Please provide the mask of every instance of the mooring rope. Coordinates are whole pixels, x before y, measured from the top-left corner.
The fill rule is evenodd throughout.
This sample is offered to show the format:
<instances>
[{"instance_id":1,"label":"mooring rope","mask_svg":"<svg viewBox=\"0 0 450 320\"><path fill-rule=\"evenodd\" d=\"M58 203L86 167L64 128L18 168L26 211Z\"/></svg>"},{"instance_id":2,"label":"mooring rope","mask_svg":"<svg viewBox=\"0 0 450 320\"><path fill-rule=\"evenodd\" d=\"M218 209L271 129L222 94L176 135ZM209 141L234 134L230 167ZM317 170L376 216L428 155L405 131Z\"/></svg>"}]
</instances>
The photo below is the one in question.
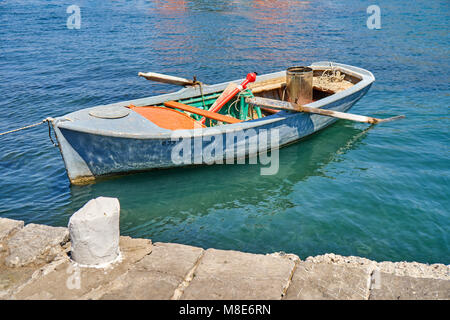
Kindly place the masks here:
<instances>
[{"instance_id":1,"label":"mooring rope","mask_svg":"<svg viewBox=\"0 0 450 320\"><path fill-rule=\"evenodd\" d=\"M205 103L203 91L202 84L201 82L198 82L200 91L201 93L203 108L205 111L206 109L206 105Z\"/></svg>"},{"instance_id":2,"label":"mooring rope","mask_svg":"<svg viewBox=\"0 0 450 320\"><path fill-rule=\"evenodd\" d=\"M8 131L1 133L0 132L0 136L19 131L34 127L42 124L46 122L48 122L49 123L55 119L49 117L37 123L32 124L22 127Z\"/></svg>"},{"instance_id":3,"label":"mooring rope","mask_svg":"<svg viewBox=\"0 0 450 320\"><path fill-rule=\"evenodd\" d=\"M46 121L48 125L48 133L50 140L55 147L59 147L58 143L55 143L53 139L52 140L51 131L51 122L55 119L51 118L47 118L42 121L44 122Z\"/></svg>"}]
</instances>

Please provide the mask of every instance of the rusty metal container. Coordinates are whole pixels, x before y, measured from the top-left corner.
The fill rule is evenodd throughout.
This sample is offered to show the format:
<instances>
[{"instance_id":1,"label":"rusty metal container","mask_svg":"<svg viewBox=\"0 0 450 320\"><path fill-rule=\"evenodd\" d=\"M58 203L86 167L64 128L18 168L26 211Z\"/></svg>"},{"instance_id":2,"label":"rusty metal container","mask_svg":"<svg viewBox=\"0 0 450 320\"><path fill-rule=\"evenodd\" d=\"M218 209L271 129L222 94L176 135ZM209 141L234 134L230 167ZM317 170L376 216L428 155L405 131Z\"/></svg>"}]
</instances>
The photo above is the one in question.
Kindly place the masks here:
<instances>
[{"instance_id":1,"label":"rusty metal container","mask_svg":"<svg viewBox=\"0 0 450 320\"><path fill-rule=\"evenodd\" d=\"M294 103L301 104L299 105L306 104L312 102L313 86L313 72L312 68L301 66L296 66L286 69L286 78L287 98L289 102Z\"/></svg>"}]
</instances>

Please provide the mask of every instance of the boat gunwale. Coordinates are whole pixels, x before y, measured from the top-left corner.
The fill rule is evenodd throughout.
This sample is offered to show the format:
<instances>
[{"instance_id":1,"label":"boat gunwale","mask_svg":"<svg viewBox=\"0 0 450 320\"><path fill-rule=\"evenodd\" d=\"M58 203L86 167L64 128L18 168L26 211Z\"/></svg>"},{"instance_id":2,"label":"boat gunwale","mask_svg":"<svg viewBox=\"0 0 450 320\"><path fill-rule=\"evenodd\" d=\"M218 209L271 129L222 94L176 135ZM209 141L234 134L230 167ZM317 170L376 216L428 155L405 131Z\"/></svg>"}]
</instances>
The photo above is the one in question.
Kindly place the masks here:
<instances>
[{"instance_id":1,"label":"boat gunwale","mask_svg":"<svg viewBox=\"0 0 450 320\"><path fill-rule=\"evenodd\" d=\"M212 127L195 129L167 130L167 132L151 133L123 133L106 130L93 129L88 127L82 127L74 125L72 121L68 121L70 115L96 108L103 107L127 106L131 104L138 106L142 106L160 104L165 101L170 100L176 100L188 98L201 94L198 87L192 87L190 88L184 88L175 92L166 94L110 104L102 106L96 106L79 110L61 117L56 118L53 125L61 129L75 131L83 133L106 136L121 138L166 140L176 136L176 138L209 136L226 133L230 133L254 128L281 121L293 116L298 116L298 113L283 111L258 119L250 120L234 124L229 124ZM314 70L326 70L323 68L328 68L333 67L349 75L361 79L351 87L314 102L305 105L309 107L321 108L333 103L362 90L374 82L375 78L370 71L360 68L343 64L331 62L316 62L310 65ZM207 86L203 85L203 94L208 94L218 92L225 89L228 84L232 82L238 82L244 79L240 79ZM258 80L262 81L285 75L285 71L280 71L261 75Z\"/></svg>"}]
</instances>

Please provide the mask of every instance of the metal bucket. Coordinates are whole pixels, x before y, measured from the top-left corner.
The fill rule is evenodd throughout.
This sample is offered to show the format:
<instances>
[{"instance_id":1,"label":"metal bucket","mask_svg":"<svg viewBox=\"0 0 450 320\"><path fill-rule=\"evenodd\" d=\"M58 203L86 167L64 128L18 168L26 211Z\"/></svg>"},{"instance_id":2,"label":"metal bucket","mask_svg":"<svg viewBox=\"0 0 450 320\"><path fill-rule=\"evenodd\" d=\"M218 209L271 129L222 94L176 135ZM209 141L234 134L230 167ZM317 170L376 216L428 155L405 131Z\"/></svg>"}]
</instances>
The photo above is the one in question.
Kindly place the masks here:
<instances>
[{"instance_id":1,"label":"metal bucket","mask_svg":"<svg viewBox=\"0 0 450 320\"><path fill-rule=\"evenodd\" d=\"M288 97L287 98L289 102L299 104L306 104L312 102L313 86L313 72L312 68L301 66L294 66L296 67L291 67L286 70L286 85Z\"/></svg>"}]
</instances>

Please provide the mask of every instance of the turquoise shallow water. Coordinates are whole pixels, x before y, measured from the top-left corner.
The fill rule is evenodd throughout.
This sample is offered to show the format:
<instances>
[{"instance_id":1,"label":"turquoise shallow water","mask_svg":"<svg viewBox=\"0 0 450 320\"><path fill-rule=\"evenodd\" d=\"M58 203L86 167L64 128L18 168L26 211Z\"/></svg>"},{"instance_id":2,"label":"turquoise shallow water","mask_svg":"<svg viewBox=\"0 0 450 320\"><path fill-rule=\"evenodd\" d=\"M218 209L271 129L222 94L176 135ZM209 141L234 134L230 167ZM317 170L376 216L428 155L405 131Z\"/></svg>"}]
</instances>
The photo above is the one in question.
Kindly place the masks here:
<instances>
[{"instance_id":1,"label":"turquoise shallow water","mask_svg":"<svg viewBox=\"0 0 450 320\"><path fill-rule=\"evenodd\" d=\"M241 78L249 71L272 72L294 65L330 60L363 67L373 72L377 80L367 95L351 109L355 113L383 117L405 113L407 119L372 127L343 120L299 143L280 150L280 170L276 176L260 176L257 165L211 166L159 171L126 176L81 187L70 187L59 151L50 144L46 127L42 126L18 133L0 137L0 216L57 226L66 226L70 215L90 199L99 195L118 197L121 203L121 234L201 246L261 253L280 251L296 253L302 258L329 252L367 257L376 260L410 261L450 263L449 163L449 24L450 6L448 1L378 1L381 11L381 30L371 30L366 27L368 1L313 1L116 1L112 4L78 1L82 17L80 30L66 29L67 5L54 1L7 1L0 2L0 64L1 76L0 132L38 121L48 116L59 116L82 108L173 91L179 88L149 82L137 77L137 71L153 71L189 77L195 75L207 84Z\"/></svg>"}]
</instances>

